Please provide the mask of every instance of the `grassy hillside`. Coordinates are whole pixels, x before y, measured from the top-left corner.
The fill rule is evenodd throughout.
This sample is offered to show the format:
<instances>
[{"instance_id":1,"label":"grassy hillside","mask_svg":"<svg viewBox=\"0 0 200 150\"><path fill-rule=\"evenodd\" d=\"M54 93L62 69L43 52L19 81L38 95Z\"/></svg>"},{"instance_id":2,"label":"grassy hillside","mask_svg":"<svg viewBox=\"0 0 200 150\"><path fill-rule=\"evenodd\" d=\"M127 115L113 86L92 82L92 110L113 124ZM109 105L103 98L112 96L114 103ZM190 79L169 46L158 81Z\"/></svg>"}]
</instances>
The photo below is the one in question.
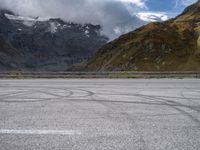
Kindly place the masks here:
<instances>
[{"instance_id":1,"label":"grassy hillside","mask_svg":"<svg viewBox=\"0 0 200 150\"><path fill-rule=\"evenodd\" d=\"M107 44L100 49L85 65L85 70L106 71L180 71L191 71L200 70L200 5L200 1L191 6L185 9L183 13L177 17L168 21L159 23L151 23L138 29L123 36Z\"/></svg>"}]
</instances>

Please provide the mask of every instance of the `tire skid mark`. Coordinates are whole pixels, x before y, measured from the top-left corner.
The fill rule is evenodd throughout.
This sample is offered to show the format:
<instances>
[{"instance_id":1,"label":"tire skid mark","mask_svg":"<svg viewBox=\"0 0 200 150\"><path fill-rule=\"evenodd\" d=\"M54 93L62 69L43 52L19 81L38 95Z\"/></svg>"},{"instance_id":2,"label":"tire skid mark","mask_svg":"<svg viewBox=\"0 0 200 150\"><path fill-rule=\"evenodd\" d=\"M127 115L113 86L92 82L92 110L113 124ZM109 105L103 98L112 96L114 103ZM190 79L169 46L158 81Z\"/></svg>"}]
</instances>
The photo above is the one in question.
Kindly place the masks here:
<instances>
[{"instance_id":1,"label":"tire skid mark","mask_svg":"<svg viewBox=\"0 0 200 150\"><path fill-rule=\"evenodd\" d=\"M36 92L49 95L51 96L55 96L56 98L60 98L69 97L67 96L71 95L71 91L66 91L70 94L66 95L63 95L65 96L60 95L50 92L42 90L33 90Z\"/></svg>"},{"instance_id":2,"label":"tire skid mark","mask_svg":"<svg viewBox=\"0 0 200 150\"><path fill-rule=\"evenodd\" d=\"M180 95L188 101L191 102L196 105L199 105L199 103L196 103L198 102L193 99L194 98L186 97L185 93L184 95L184 90L182 90ZM199 100L200 102L200 98L199 96ZM189 90L191 89L186 89ZM197 93L199 93L198 91ZM196 91L195 90L195 92L196 92Z\"/></svg>"},{"instance_id":3,"label":"tire skid mark","mask_svg":"<svg viewBox=\"0 0 200 150\"><path fill-rule=\"evenodd\" d=\"M111 105L115 105L115 107L119 108L116 110L120 110L119 114L120 114L121 117L119 117L120 120L122 116L122 118L125 118L129 124L130 131L132 129L139 129L140 127L140 126L137 122L136 118L137 118L136 116L132 116L127 112L122 110L123 106L118 103L114 103ZM137 142L139 142L143 148L144 149L148 149L148 145L147 147L144 137L144 130L133 130L138 133L136 134L139 135L139 138ZM141 92L140 90L136 92L133 94L137 94Z\"/></svg>"},{"instance_id":4,"label":"tire skid mark","mask_svg":"<svg viewBox=\"0 0 200 150\"><path fill-rule=\"evenodd\" d=\"M144 98L151 99L164 104L169 107L173 109L174 109L179 112L183 115L187 117L193 121L194 122L200 127L200 120L199 120L189 113L181 109L176 106L172 105L169 105L166 101L165 103L166 100L165 99L161 99L156 97L155 98L144 96L143 95ZM190 109L190 107L185 107L188 108Z\"/></svg>"},{"instance_id":5,"label":"tire skid mark","mask_svg":"<svg viewBox=\"0 0 200 150\"><path fill-rule=\"evenodd\" d=\"M34 102L45 101L49 101L51 100L55 102L65 100L65 101L70 99L67 98L80 98L89 97L94 95L96 94L92 92L87 90L82 89L70 88L41 88L40 86L40 89L31 87L27 88L29 89L25 88L26 90L23 91L23 90L18 92L12 93L14 95L6 94L7 97L2 97L2 100L1 98L0 102L9 102L7 103L14 102ZM41 93L42 94L46 94L55 97L47 98L37 98L23 97L24 94L25 96L28 95L29 95L30 91L31 93L35 92L35 94ZM53 90L62 90L62 93L67 92L67 94L65 95L60 95L53 92ZM76 94L75 90L80 91L86 92L85 93L85 94L80 96L76 96ZM17 95L22 95L23 96L18 97L15 97L17 93ZM75 95L74 97L71 96ZM47 91L50 90L52 91ZM15 90L17 90L16 88Z\"/></svg>"},{"instance_id":6,"label":"tire skid mark","mask_svg":"<svg viewBox=\"0 0 200 150\"><path fill-rule=\"evenodd\" d=\"M1 98L5 98L15 96L20 94L26 91L19 91L17 92L13 92L1 95L0 96Z\"/></svg>"},{"instance_id":7,"label":"tire skid mark","mask_svg":"<svg viewBox=\"0 0 200 150\"><path fill-rule=\"evenodd\" d=\"M87 93L84 95L77 96L76 97L75 92L73 92L73 97L76 98L80 98L89 97L95 95L95 93L91 91L77 88L72 88L69 90L73 91L79 91ZM74 97L74 95L75 95L75 96Z\"/></svg>"},{"instance_id":8,"label":"tire skid mark","mask_svg":"<svg viewBox=\"0 0 200 150\"><path fill-rule=\"evenodd\" d=\"M124 93L119 94L121 93L117 94L113 93L108 94L107 92L106 94L102 93L95 93L101 95L101 94L108 95L113 95L126 96L141 96L139 95L152 97L156 96L154 95L146 95L138 94ZM172 98L183 99L187 99L189 98L178 97L166 96L162 96L156 95L157 97L162 98ZM189 99L200 101L200 98L191 98Z\"/></svg>"}]
</instances>

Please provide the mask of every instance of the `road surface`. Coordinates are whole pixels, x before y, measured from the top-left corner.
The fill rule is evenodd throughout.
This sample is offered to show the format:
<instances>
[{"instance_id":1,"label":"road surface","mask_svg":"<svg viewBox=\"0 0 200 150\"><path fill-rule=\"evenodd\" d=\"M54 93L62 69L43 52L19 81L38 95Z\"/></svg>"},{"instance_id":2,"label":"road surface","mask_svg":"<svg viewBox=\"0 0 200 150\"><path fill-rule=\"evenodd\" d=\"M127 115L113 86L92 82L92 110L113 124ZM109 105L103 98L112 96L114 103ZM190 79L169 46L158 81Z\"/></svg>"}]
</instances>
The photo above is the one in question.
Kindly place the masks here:
<instances>
[{"instance_id":1,"label":"road surface","mask_svg":"<svg viewBox=\"0 0 200 150\"><path fill-rule=\"evenodd\" d=\"M200 150L200 80L194 79L150 79L121 80L97 79L79 79L63 80L0 80L0 150L95 150Z\"/></svg>"}]
</instances>

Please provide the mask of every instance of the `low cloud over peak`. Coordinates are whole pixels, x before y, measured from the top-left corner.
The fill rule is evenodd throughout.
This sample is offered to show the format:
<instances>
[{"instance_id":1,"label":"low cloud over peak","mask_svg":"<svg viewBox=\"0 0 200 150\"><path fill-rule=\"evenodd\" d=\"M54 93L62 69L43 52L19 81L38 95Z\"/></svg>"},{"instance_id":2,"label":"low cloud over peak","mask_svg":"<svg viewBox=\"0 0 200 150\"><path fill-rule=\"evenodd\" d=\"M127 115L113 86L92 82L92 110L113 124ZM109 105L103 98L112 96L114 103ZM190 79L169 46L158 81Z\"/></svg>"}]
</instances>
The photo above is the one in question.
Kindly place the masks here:
<instances>
[{"instance_id":1,"label":"low cloud over peak","mask_svg":"<svg viewBox=\"0 0 200 150\"><path fill-rule=\"evenodd\" d=\"M110 39L116 38L118 36L136 28L146 23L146 21L162 21L167 19L176 15L182 11L183 7L192 3L197 0L134 0L0 0L0 7L4 9L8 9L20 15L38 17L36 16L45 17L60 18L64 20L83 24L88 23L102 25L103 29L102 33L110 37Z\"/></svg>"},{"instance_id":2,"label":"low cloud over peak","mask_svg":"<svg viewBox=\"0 0 200 150\"><path fill-rule=\"evenodd\" d=\"M20 15L33 16L49 17L60 18L64 19L66 21L70 21L80 23L87 23L98 24L103 27L103 33L107 35L112 39L145 23L139 20L136 16L132 15L141 9L145 7L145 4L143 0L0 0L0 4L1 8L11 10Z\"/></svg>"}]
</instances>

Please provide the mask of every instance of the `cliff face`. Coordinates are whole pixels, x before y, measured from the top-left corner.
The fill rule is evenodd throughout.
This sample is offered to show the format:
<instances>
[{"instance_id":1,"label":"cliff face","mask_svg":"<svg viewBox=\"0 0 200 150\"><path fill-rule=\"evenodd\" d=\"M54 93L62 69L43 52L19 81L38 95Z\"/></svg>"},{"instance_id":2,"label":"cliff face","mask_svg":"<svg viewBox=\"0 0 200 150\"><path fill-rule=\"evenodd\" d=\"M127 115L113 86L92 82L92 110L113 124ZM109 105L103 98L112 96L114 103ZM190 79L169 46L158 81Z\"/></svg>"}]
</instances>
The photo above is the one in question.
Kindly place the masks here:
<instances>
[{"instance_id":1,"label":"cliff face","mask_svg":"<svg viewBox=\"0 0 200 150\"><path fill-rule=\"evenodd\" d=\"M71 67L73 64L78 63L86 59L96 52L97 48L98 49L108 41L108 38L100 34L101 27L97 25L85 24L84 25L66 22L60 19L35 18L19 16L5 10L1 10L0 13L0 70L19 70L42 71L63 71Z\"/></svg>"},{"instance_id":2,"label":"cliff face","mask_svg":"<svg viewBox=\"0 0 200 150\"><path fill-rule=\"evenodd\" d=\"M200 1L191 6L185 9L183 13L175 18L164 22L158 23L151 23L138 29L123 36L107 44L100 49L85 65L85 70L112 71L166 71L185 70L183 71L192 70L200 70Z\"/></svg>"}]
</instances>

